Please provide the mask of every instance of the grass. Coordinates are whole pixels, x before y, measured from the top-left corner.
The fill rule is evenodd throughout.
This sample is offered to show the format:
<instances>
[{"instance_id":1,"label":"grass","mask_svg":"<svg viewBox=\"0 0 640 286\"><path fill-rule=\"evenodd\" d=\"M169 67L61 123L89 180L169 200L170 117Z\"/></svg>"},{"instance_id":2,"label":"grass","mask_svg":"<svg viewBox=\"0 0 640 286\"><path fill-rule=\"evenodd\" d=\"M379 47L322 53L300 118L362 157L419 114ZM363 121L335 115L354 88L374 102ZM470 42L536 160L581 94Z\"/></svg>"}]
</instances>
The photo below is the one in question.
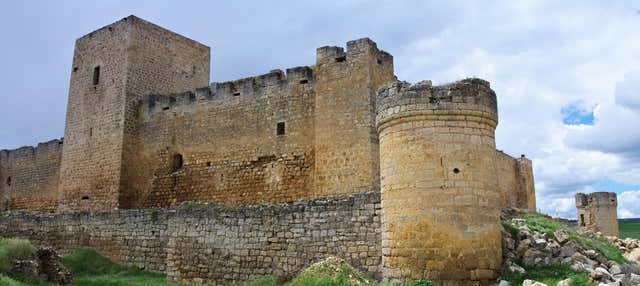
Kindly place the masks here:
<instances>
[{"instance_id":1,"label":"grass","mask_svg":"<svg viewBox=\"0 0 640 286\"><path fill-rule=\"evenodd\" d=\"M636 219L632 220L619 220L619 234L620 238L633 238L640 239L640 220Z\"/></svg>"},{"instance_id":2,"label":"grass","mask_svg":"<svg viewBox=\"0 0 640 286\"><path fill-rule=\"evenodd\" d=\"M166 274L147 272L134 267L128 267L114 263L93 249L80 249L63 258L63 264L75 275L72 285L77 286L179 286L185 284L174 284L166 282ZM260 277L252 281L241 284L243 286L351 286L358 285L401 286L396 284L378 284L374 281L369 279L346 263L320 264L308 268L290 282L284 283L280 282L273 276ZM38 280L13 279L0 275L0 285L5 286L55 286L53 284ZM423 280L404 284L408 286L438 286L430 281ZM21 241L18 245L24 245L25 241Z\"/></svg>"},{"instance_id":3,"label":"grass","mask_svg":"<svg viewBox=\"0 0 640 286\"><path fill-rule=\"evenodd\" d=\"M114 263L94 250L90 249L81 249L63 258L63 263L74 275L74 280L72 285L77 286L178 286L182 284L166 283L166 274L143 271L137 268L124 266ZM54 284L36 280L12 279L0 276L0 285L15 286L54 286Z\"/></svg>"},{"instance_id":4,"label":"grass","mask_svg":"<svg viewBox=\"0 0 640 286\"><path fill-rule=\"evenodd\" d=\"M556 265L558 266L536 267L525 267L526 272L524 274L516 273L503 273L501 279L509 281L511 285L521 285L524 280L529 279L541 282L547 285L555 285L560 281L568 278L572 280L572 286L594 286L597 284L590 282L589 275L585 272L577 272L573 270L568 266L564 265Z\"/></svg>"},{"instance_id":5,"label":"grass","mask_svg":"<svg viewBox=\"0 0 640 286\"><path fill-rule=\"evenodd\" d=\"M36 252L36 248L27 240L21 239L16 239L0 238L0 273L5 273L10 270L12 261L17 260L23 260L30 259L34 257Z\"/></svg>"}]
</instances>

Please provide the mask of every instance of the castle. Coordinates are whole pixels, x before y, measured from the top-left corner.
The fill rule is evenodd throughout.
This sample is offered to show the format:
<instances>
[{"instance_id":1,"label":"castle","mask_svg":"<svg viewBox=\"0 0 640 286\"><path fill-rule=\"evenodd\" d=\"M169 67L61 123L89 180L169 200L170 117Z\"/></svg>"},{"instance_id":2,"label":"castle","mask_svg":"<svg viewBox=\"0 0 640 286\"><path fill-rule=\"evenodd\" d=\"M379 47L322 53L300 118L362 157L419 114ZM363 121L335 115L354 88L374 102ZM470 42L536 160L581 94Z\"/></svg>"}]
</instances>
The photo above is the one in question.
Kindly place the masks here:
<instances>
[{"instance_id":1,"label":"castle","mask_svg":"<svg viewBox=\"0 0 640 286\"><path fill-rule=\"evenodd\" d=\"M77 39L72 66L64 140L54 140L31 147L0 151L0 177L4 222L0 224L0 235L24 236L65 249L86 246L96 247L117 261L167 272L170 280L192 282L245 280L255 273L270 274L297 271L316 258L328 254L340 255L370 275L391 280L431 278L449 285L480 285L498 277L502 259L499 208L509 206L535 211L535 195L531 161L523 156L515 158L495 149L494 131L498 123L496 95L487 81L468 79L436 87L426 80L413 85L395 80L393 57L367 38L348 42L346 48L325 46L317 49L315 65L272 71L264 75L209 85L210 48L138 18L130 16ZM174 208L186 201L209 202L235 206L243 210L213 209L205 215ZM220 263L215 269L202 265L203 256ZM264 203L281 205L265 211L254 207ZM160 216L146 209L160 209ZM233 235L233 247L226 247Z\"/></svg>"},{"instance_id":2,"label":"castle","mask_svg":"<svg viewBox=\"0 0 640 286\"><path fill-rule=\"evenodd\" d=\"M578 219L578 226L585 229L601 233L607 236L619 236L619 231L617 213L617 195L613 192L595 192L590 194L577 193L575 197Z\"/></svg>"}]
</instances>

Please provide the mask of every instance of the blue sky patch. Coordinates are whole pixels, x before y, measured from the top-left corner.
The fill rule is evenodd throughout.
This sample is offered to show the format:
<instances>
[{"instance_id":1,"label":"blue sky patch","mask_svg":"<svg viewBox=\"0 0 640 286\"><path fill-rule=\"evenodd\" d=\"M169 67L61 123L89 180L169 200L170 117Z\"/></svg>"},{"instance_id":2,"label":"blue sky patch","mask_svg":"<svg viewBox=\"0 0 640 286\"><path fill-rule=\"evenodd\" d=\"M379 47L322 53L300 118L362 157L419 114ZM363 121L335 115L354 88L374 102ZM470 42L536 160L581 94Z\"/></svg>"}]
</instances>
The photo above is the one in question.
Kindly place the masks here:
<instances>
[{"instance_id":1,"label":"blue sky patch","mask_svg":"<svg viewBox=\"0 0 640 286\"><path fill-rule=\"evenodd\" d=\"M562 108L561 112L563 116L563 123L566 125L594 125L594 115L593 110L587 110L584 106L584 104L580 102L576 102Z\"/></svg>"}]
</instances>

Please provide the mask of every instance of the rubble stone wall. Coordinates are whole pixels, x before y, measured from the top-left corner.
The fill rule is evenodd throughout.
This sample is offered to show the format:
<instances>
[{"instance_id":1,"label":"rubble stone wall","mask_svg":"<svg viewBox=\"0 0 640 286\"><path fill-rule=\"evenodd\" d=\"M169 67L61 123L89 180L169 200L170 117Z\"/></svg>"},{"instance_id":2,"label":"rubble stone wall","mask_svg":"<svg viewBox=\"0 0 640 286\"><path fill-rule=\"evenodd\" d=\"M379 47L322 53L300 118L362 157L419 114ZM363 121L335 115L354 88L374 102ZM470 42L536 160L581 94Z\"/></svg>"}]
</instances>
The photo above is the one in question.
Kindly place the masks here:
<instances>
[{"instance_id":1,"label":"rubble stone wall","mask_svg":"<svg viewBox=\"0 0 640 286\"><path fill-rule=\"evenodd\" d=\"M308 265L330 255L342 257L355 267L373 277L381 278L379 268L381 261L380 209L380 193L370 192L355 195L275 205L236 206L205 204L186 204L178 208L166 209L123 210L95 213L38 214L23 212L6 212L0 216L0 236L26 238L43 245L51 246L65 253L84 247L94 248L117 262L133 265L154 271L167 271L169 281L192 282L220 282L229 283L249 280L258 276L269 274L279 276L294 275Z\"/></svg>"}]
</instances>

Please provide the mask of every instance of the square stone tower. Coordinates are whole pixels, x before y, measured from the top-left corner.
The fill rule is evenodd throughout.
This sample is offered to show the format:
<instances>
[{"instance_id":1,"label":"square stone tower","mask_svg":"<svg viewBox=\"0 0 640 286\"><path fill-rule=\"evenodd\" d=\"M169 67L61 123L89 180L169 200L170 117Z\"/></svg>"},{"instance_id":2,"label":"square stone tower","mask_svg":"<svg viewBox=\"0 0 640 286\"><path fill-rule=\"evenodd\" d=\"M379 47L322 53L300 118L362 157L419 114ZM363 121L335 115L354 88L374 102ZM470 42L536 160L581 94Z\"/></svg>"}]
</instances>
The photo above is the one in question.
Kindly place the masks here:
<instances>
[{"instance_id":1,"label":"square stone tower","mask_svg":"<svg viewBox=\"0 0 640 286\"><path fill-rule=\"evenodd\" d=\"M619 232L617 216L617 198L616 193L610 192L594 192L596 193L587 194L579 193L575 196L578 218L578 225L579 227L594 231L598 231L607 236L618 236Z\"/></svg>"},{"instance_id":2,"label":"square stone tower","mask_svg":"<svg viewBox=\"0 0 640 286\"><path fill-rule=\"evenodd\" d=\"M59 210L106 210L117 209L127 195L122 193L127 182L127 174L133 170L127 170L130 151L127 146L134 144L136 139L137 106L141 97L146 94L169 94L209 85L210 48L134 16L130 16L79 38L76 42L71 76L61 168L59 190L61 195Z\"/></svg>"}]
</instances>

